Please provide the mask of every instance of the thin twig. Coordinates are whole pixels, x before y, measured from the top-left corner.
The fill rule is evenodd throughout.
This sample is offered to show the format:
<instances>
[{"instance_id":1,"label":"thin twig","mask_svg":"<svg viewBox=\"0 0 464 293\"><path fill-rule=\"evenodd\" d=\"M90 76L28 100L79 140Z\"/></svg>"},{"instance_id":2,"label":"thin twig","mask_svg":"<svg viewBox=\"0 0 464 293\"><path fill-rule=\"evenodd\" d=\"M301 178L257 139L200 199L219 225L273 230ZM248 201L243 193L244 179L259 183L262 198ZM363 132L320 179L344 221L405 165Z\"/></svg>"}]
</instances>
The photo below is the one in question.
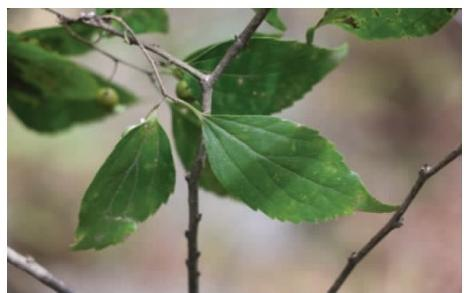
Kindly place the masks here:
<instances>
[{"instance_id":1,"label":"thin twig","mask_svg":"<svg viewBox=\"0 0 464 293\"><path fill-rule=\"evenodd\" d=\"M70 36L71 36L78 41L88 46L94 50L98 52L112 60L113 62L117 64L119 63L127 66L142 73L149 75L153 74L152 73L151 71L147 70L136 65L119 58L118 57L103 49L97 46L92 42L84 38L74 31L69 25L65 23L63 26Z\"/></svg>"},{"instance_id":2,"label":"thin twig","mask_svg":"<svg viewBox=\"0 0 464 293\"><path fill-rule=\"evenodd\" d=\"M146 48L145 48L132 29L122 18L116 16L110 15L104 15L101 19L108 19L116 21L124 27L125 31L129 33L130 35L134 40L136 45L138 46L149 63L153 71L153 74L150 74L150 78L154 78L158 87L163 98L170 98L159 73L158 66L155 60L150 55ZM159 103L154 106L152 111L158 107Z\"/></svg>"},{"instance_id":3,"label":"thin twig","mask_svg":"<svg viewBox=\"0 0 464 293\"><path fill-rule=\"evenodd\" d=\"M200 176L206 159L206 155L203 137L202 137L192 166L189 173L186 177L188 184L189 223L188 229L185 234L188 242L188 256L186 262L188 273L188 281L189 293L199 293L199 279L200 273L198 267L198 261L200 254L197 241L198 237L198 228L201 217L199 210L199 200L198 196ZM202 109L203 113L207 113L211 112L212 89L214 84L227 66L232 60L246 44L261 23L270 9L262 9L257 12L253 18L240 35L239 35L210 75L201 81L203 93L203 102Z\"/></svg>"},{"instance_id":4,"label":"thin twig","mask_svg":"<svg viewBox=\"0 0 464 293\"><path fill-rule=\"evenodd\" d=\"M71 293L75 291L66 286L64 282L58 279L49 272L48 270L38 263L31 257L27 257L20 254L13 249L9 247L7 249L7 259L10 264L27 273L45 285L57 292L62 293Z\"/></svg>"},{"instance_id":5,"label":"thin twig","mask_svg":"<svg viewBox=\"0 0 464 293\"><path fill-rule=\"evenodd\" d=\"M357 252L354 252L348 259L347 263L342 271L332 285L328 291L328 293L333 293L337 292L347 278L361 260L371 251L392 231L402 226L403 222L403 216L426 181L450 163L461 155L461 144L458 148L449 153L449 154L433 167L425 165L420 169L417 180L401 205L398 209L384 226Z\"/></svg>"},{"instance_id":6,"label":"thin twig","mask_svg":"<svg viewBox=\"0 0 464 293\"><path fill-rule=\"evenodd\" d=\"M132 36L127 36L123 33L117 30L103 21L101 17L93 14L85 15L75 18L70 17L54 9L49 8L45 8L45 10L55 15L59 18L61 22L68 23L82 23L87 25L93 27L100 29L109 33L114 36L117 36L128 41L130 45L140 45L149 51L163 58L167 63L172 64L189 73L200 81L205 79L207 76L197 69L193 67L187 63L169 53L158 46L152 46L138 41Z\"/></svg>"}]
</instances>

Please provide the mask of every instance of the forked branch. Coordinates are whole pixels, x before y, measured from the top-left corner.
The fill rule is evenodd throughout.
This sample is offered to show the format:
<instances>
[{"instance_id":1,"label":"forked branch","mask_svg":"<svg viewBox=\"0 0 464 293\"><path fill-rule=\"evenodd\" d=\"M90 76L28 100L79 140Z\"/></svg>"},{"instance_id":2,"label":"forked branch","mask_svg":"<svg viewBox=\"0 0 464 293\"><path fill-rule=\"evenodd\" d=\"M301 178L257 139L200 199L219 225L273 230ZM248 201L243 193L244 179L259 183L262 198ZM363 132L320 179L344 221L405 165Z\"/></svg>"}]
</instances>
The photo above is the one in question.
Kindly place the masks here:
<instances>
[{"instance_id":1,"label":"forked branch","mask_svg":"<svg viewBox=\"0 0 464 293\"><path fill-rule=\"evenodd\" d=\"M334 293L338 291L354 269L367 255L371 251L391 232L397 228L401 227L403 223L403 216L427 180L437 173L450 163L461 155L461 144L459 147L452 151L438 163L434 166L425 165L419 170L418 177L410 191L398 209L389 220L365 245L358 251L353 253L348 259L347 263L342 271L332 285L328 291L328 293Z\"/></svg>"}]
</instances>

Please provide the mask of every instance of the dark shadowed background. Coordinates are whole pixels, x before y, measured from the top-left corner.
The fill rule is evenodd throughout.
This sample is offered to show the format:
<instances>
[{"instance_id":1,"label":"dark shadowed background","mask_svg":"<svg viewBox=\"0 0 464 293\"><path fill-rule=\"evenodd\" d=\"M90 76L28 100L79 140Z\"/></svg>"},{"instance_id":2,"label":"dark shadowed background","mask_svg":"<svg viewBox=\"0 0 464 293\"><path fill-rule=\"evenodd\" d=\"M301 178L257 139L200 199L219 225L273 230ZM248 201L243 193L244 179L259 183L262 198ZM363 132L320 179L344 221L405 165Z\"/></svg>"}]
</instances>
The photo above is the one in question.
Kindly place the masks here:
<instances>
[{"instance_id":1,"label":"dark shadowed background","mask_svg":"<svg viewBox=\"0 0 464 293\"><path fill-rule=\"evenodd\" d=\"M176 191L161 209L122 244L99 251L72 252L69 247L73 240L81 198L93 177L128 125L137 123L159 96L144 75L120 65L115 80L136 92L142 100L123 113L112 116L99 123L84 124L54 135L43 135L28 129L9 111L8 116L8 244L23 253L31 254L79 292L186 292L186 242L183 234L187 224L187 199L183 168L176 157L177 180ZM461 14L437 34L425 38L378 41L363 41L335 27L324 27L316 34L315 45L333 47L349 42L350 50L347 59L301 100L278 115L297 121L315 129L334 142L351 168L356 171L374 196L388 203L400 203L415 180L417 169L424 163L434 163L461 142ZM200 260L202 292L242 293L325 292L345 263L347 256L362 245L387 219L389 215L360 213L323 224L293 224L274 221L240 203L202 192L200 198L203 217L200 228ZM405 218L405 227L392 233L355 271L343 288L343 292L409 293L460 292L461 286L461 161L457 160L427 183ZM249 9L169 9L170 31L167 35L155 34L143 35L145 41L158 44L180 57L211 43L231 38L242 30L254 13ZM288 28L283 38L304 41L306 28L316 23L324 11L317 9L281 9L280 13ZM55 18L46 12L35 9L9 9L8 14L8 29L17 32L56 24ZM15 268L8 266L8 292L49 292L47 288ZM118 38L100 43L105 49L149 69L138 48L130 48ZM112 61L96 53L90 53L75 59L107 77L112 71ZM170 135L170 110L165 106L159 111L163 125ZM172 91L175 84L171 77L164 76ZM273 32L266 23L260 31ZM80 10L63 10L71 16Z\"/></svg>"}]
</instances>

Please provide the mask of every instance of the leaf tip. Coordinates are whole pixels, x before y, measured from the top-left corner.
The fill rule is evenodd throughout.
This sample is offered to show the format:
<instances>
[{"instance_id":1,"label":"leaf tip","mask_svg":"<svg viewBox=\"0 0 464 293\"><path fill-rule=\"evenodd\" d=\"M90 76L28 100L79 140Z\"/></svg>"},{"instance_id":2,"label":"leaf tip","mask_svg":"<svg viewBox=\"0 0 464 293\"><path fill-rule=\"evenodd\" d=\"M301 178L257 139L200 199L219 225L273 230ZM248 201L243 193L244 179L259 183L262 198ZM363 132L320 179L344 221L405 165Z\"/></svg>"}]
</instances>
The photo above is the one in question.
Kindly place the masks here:
<instances>
[{"instance_id":1,"label":"leaf tip","mask_svg":"<svg viewBox=\"0 0 464 293\"><path fill-rule=\"evenodd\" d=\"M369 195L361 203L357 208L360 211L366 212L383 213L389 213L394 211L398 209L400 207L397 205L391 205L383 203L373 197Z\"/></svg>"}]
</instances>

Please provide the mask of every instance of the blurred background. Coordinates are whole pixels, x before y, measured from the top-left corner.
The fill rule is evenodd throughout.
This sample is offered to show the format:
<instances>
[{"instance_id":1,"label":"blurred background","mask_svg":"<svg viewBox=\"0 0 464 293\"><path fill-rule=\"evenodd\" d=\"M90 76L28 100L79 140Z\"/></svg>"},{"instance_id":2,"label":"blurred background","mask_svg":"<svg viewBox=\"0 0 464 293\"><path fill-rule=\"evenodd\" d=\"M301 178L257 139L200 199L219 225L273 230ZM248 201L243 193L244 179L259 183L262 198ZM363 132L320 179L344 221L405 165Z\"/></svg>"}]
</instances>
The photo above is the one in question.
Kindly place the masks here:
<instances>
[{"instance_id":1,"label":"blurred background","mask_svg":"<svg viewBox=\"0 0 464 293\"><path fill-rule=\"evenodd\" d=\"M185 263L186 254L187 194L183 168L176 157L177 189L166 204L122 244L99 251L72 252L68 247L72 243L81 199L89 183L128 125L136 123L159 96L144 75L120 65L114 80L137 93L141 102L98 123L83 124L54 135L44 135L25 128L12 112L8 112L8 244L24 254L30 254L79 292L186 292L187 282ZM461 14L439 32L427 38L378 41L363 41L335 27L324 27L316 34L315 45L334 48L345 42L349 43L350 51L345 61L301 100L277 115L291 119L316 129L336 144L349 166L359 174L372 194L386 203L400 203L407 194L421 165L437 161L461 142L461 45ZM201 191L200 260L202 292L242 293L325 292L345 264L347 257L367 241L388 219L389 215L360 213L323 224L290 224L272 220L240 203ZM461 292L461 162L460 158L428 182L407 214L402 228L394 232L360 264L342 288L343 292L374 292L378 293L419 292ZM170 31L167 35L153 34L142 36L145 41L158 44L180 58L210 43L229 39L242 30L254 13L251 9L169 9ZM304 41L306 29L317 22L324 12L319 9L280 9L280 14L288 28L283 38ZM57 20L46 12L36 9L9 9L8 14L8 29L16 32L55 25ZM14 267L8 266L8 292L50 292L47 288ZM124 59L149 68L137 48L130 48L115 38L98 44ZM106 76L112 72L112 61L96 53L89 53L74 60ZM165 129L171 134L169 109L164 105L159 113ZM172 92L176 82L166 75L165 79ZM272 28L263 23L260 31L272 33ZM76 16L81 10L66 9L65 13Z\"/></svg>"}]
</instances>

